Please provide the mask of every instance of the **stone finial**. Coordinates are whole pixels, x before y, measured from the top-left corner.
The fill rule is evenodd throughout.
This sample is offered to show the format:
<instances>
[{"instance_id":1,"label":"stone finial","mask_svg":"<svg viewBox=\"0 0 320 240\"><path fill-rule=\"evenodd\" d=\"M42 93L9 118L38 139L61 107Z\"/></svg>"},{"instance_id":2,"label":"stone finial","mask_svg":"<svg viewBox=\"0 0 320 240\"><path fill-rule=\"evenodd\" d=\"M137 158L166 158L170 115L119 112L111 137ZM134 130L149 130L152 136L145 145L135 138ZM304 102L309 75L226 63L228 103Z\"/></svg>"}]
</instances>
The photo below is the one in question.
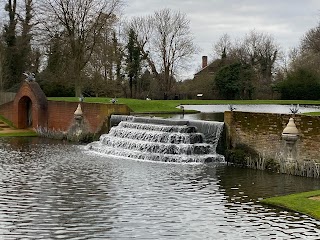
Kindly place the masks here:
<instances>
[{"instance_id":1,"label":"stone finial","mask_svg":"<svg viewBox=\"0 0 320 240\"><path fill-rule=\"evenodd\" d=\"M294 118L290 118L288 123L282 133L282 138L285 142L285 157L286 155L285 161L289 162L293 162L296 158L296 144L299 137L299 132L294 122Z\"/></svg>"},{"instance_id":2,"label":"stone finial","mask_svg":"<svg viewBox=\"0 0 320 240\"><path fill-rule=\"evenodd\" d=\"M79 103L77 108L75 112L74 111L74 115L75 119L81 119L83 115L82 109L81 108L81 104Z\"/></svg>"},{"instance_id":3,"label":"stone finial","mask_svg":"<svg viewBox=\"0 0 320 240\"><path fill-rule=\"evenodd\" d=\"M295 135L299 135L299 132L294 122L294 119L292 118L290 118L288 123L284 130L283 130L282 134L288 134Z\"/></svg>"}]
</instances>

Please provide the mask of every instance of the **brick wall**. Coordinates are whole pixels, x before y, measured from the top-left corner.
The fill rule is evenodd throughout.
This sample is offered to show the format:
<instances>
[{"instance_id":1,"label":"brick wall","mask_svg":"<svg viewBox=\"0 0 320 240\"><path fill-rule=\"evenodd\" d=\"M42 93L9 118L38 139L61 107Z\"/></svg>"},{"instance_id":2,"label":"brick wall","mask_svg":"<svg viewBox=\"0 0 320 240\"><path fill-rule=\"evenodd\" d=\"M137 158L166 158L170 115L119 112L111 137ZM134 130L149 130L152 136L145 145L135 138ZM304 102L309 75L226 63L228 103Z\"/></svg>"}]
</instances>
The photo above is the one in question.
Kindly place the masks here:
<instances>
[{"instance_id":1,"label":"brick wall","mask_svg":"<svg viewBox=\"0 0 320 240\"><path fill-rule=\"evenodd\" d=\"M47 100L45 95L39 85L35 82L31 82L23 81L18 92L17 93L13 101L12 112L13 110L12 119L11 120L16 127L21 129L29 127L35 128L39 126L46 126L47 118ZM27 119L29 108L32 116L32 125L29 126L28 119Z\"/></svg>"},{"instance_id":2,"label":"brick wall","mask_svg":"<svg viewBox=\"0 0 320 240\"><path fill-rule=\"evenodd\" d=\"M112 114L118 114L129 115L131 110L125 105L121 104L110 104L88 103L82 103L81 105L83 110L84 118L89 127L90 132L94 133L98 132L103 128L108 129L109 126L104 124L109 124L109 119ZM70 102L48 101L48 107L47 112L48 116L45 121L45 125L39 125L43 127L47 126L48 129L55 130L67 131L69 127L70 127L74 120L74 113L79 103L74 102ZM17 126L14 122L17 117L17 109L14 108L13 102L9 102L0 106L0 115L1 115L13 122L15 126Z\"/></svg>"},{"instance_id":3,"label":"brick wall","mask_svg":"<svg viewBox=\"0 0 320 240\"><path fill-rule=\"evenodd\" d=\"M56 130L67 131L74 121L74 113L78 105L76 102L70 102L48 101L45 95L38 84L35 82L28 82L24 81L22 84L13 101L0 105L0 115L2 115L13 123L15 127L23 129L29 127L37 128L38 127L46 127L51 130ZM109 117L113 114L121 114L126 115L130 114L130 110L126 105L118 104L81 103L84 119L88 126L91 133L96 133L102 130L108 130L109 126ZM32 113L32 126L28 126L28 111L28 107Z\"/></svg>"},{"instance_id":4,"label":"brick wall","mask_svg":"<svg viewBox=\"0 0 320 240\"><path fill-rule=\"evenodd\" d=\"M233 111L235 112L225 112L225 121L227 132L227 143L231 149L238 144L245 144L251 147L261 154L265 154L266 156L273 157L281 151L283 150L284 143L281 138L282 131L286 126L291 115L283 114L255 113L241 112ZM294 119L297 127L300 133L300 137L297 143L298 156L300 160L314 160L320 163L320 156L319 152L320 146L320 117L315 117L300 115L296 115Z\"/></svg>"},{"instance_id":5,"label":"brick wall","mask_svg":"<svg viewBox=\"0 0 320 240\"><path fill-rule=\"evenodd\" d=\"M109 117L113 114L130 114L130 109L126 105L120 104L109 104L89 103L85 103L81 103L81 107L83 112L85 120L88 125L90 132L94 133L98 132L103 128L109 128L103 124L108 124ZM78 103L74 102L70 102L48 101L48 128L53 130L57 130L66 131L72 124L74 120L74 113L77 108Z\"/></svg>"}]
</instances>

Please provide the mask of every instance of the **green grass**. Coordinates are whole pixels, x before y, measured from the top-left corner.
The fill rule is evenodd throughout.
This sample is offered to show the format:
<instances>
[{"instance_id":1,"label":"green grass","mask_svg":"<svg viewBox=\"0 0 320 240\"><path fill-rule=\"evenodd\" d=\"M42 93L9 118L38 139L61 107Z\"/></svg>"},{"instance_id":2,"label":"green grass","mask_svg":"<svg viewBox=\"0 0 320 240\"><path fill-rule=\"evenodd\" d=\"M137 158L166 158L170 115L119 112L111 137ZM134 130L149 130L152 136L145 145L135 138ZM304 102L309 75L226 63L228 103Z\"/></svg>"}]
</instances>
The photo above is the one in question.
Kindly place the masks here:
<instances>
[{"instance_id":1,"label":"green grass","mask_svg":"<svg viewBox=\"0 0 320 240\"><path fill-rule=\"evenodd\" d=\"M28 131L24 130L18 131L20 130L15 130L14 132L6 133L4 133L0 131L0 137L32 137L37 136L37 133L33 131ZM12 122L7 119L1 115L0 116L0 120L4 122L10 126L11 128L15 129L15 128ZM1 131L1 127L0 129Z\"/></svg>"},{"instance_id":2,"label":"green grass","mask_svg":"<svg viewBox=\"0 0 320 240\"><path fill-rule=\"evenodd\" d=\"M264 199L260 202L267 204L284 208L290 210L302 213L317 219L320 220L320 201L310 199L310 197L319 196L320 196L320 190L315 190L317 191L306 192L294 194L283 196L275 197Z\"/></svg>"},{"instance_id":3,"label":"green grass","mask_svg":"<svg viewBox=\"0 0 320 240\"><path fill-rule=\"evenodd\" d=\"M312 116L320 116L320 112L306 112L308 113L303 113L303 115Z\"/></svg>"},{"instance_id":4,"label":"green grass","mask_svg":"<svg viewBox=\"0 0 320 240\"><path fill-rule=\"evenodd\" d=\"M183 111L176 107L182 104L185 105L196 105L227 104L287 104L316 105L320 105L320 101L306 100L151 100L151 101L135 99L119 98L117 103L121 104L125 104L135 112L138 113L177 113ZM85 102L98 103L110 103L111 98L101 98L90 97L85 98ZM73 97L50 97L49 100L58 101L70 101L77 102L79 98Z\"/></svg>"},{"instance_id":5,"label":"green grass","mask_svg":"<svg viewBox=\"0 0 320 240\"><path fill-rule=\"evenodd\" d=\"M31 131L25 132L27 131L21 131L17 130L17 131L10 133L1 133L0 131L0 137L33 137L38 136L36 132Z\"/></svg>"},{"instance_id":6,"label":"green grass","mask_svg":"<svg viewBox=\"0 0 320 240\"><path fill-rule=\"evenodd\" d=\"M0 121L2 121L8 125L12 128L14 128L14 126L12 122L0 115Z\"/></svg>"}]
</instances>

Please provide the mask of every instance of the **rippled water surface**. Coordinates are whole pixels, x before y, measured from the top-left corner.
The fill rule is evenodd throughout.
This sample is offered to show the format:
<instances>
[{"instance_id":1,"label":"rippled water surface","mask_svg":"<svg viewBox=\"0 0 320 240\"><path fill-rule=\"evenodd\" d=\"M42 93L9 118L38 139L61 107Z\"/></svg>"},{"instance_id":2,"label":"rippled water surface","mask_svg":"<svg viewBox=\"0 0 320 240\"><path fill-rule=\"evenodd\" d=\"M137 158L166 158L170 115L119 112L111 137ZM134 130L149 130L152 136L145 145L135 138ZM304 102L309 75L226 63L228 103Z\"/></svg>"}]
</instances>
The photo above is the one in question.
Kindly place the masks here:
<instances>
[{"instance_id":1,"label":"rippled water surface","mask_svg":"<svg viewBox=\"0 0 320 240\"><path fill-rule=\"evenodd\" d=\"M310 190L319 189L320 185L318 180L269 173L225 166L205 165L185 165L145 162L95 155L85 150L83 146L78 146L36 138L0 138L0 239L319 239L320 233L319 222L307 216L259 204L259 199L270 196Z\"/></svg>"}]
</instances>

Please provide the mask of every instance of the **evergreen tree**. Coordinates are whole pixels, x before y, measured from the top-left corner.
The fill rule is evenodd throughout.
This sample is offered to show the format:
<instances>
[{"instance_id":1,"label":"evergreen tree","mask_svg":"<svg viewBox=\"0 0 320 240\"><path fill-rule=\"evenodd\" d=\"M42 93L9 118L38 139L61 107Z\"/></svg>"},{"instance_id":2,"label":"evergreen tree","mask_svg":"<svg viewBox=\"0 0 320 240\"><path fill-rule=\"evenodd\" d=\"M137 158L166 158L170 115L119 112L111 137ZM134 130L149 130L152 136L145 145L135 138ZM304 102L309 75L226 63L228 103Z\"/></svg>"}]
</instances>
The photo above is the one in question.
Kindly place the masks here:
<instances>
[{"instance_id":1,"label":"evergreen tree","mask_svg":"<svg viewBox=\"0 0 320 240\"><path fill-rule=\"evenodd\" d=\"M296 70L290 72L287 76L284 81L279 83L277 86L281 94L281 99L308 100L320 100L320 74L313 70L308 69L301 67Z\"/></svg>"},{"instance_id":2,"label":"evergreen tree","mask_svg":"<svg viewBox=\"0 0 320 240\"><path fill-rule=\"evenodd\" d=\"M137 83L139 75L141 68L141 59L140 50L136 43L136 35L132 27L129 31L128 41L127 46L127 56L126 60L127 64L127 71L129 79L130 97L136 96L137 92ZM134 95L133 92L133 88L134 90Z\"/></svg>"},{"instance_id":3,"label":"evergreen tree","mask_svg":"<svg viewBox=\"0 0 320 240\"><path fill-rule=\"evenodd\" d=\"M222 98L229 99L252 99L253 85L252 87L253 71L250 65L239 63L233 63L222 68L218 71L215 77L215 83L218 90Z\"/></svg>"},{"instance_id":4,"label":"evergreen tree","mask_svg":"<svg viewBox=\"0 0 320 240\"><path fill-rule=\"evenodd\" d=\"M39 64L39 51L33 51L31 47L32 32L33 8L32 0L24 0L24 10L23 14L17 12L18 6L16 0L8 0L6 4L5 9L8 15L8 22L4 25L3 36L5 44L4 49L4 57L2 69L3 69L2 76L3 81L3 85L6 90L16 90L20 82L23 78L22 73L26 71L31 71L35 72Z\"/></svg>"},{"instance_id":5,"label":"evergreen tree","mask_svg":"<svg viewBox=\"0 0 320 240\"><path fill-rule=\"evenodd\" d=\"M3 32L4 37L5 45L6 43L5 49L4 72L3 71L4 77L4 89L8 89L12 87L16 83L18 79L20 79L19 73L17 68L19 60L19 57L17 53L17 44L16 27L18 22L17 17L16 11L17 7L17 0L12 1L10 0L6 4L5 9L9 17L9 21L4 26L4 34Z\"/></svg>"}]
</instances>

